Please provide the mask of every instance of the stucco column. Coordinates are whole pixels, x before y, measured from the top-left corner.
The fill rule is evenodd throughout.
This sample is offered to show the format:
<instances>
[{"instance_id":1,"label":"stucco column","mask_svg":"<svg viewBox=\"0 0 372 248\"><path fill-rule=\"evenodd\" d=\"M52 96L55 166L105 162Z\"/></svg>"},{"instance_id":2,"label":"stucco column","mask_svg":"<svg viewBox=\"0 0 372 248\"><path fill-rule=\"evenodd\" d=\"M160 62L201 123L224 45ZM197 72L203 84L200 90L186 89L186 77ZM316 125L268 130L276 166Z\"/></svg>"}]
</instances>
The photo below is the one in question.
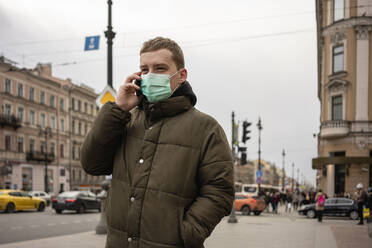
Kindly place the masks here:
<instances>
[{"instance_id":1,"label":"stucco column","mask_svg":"<svg viewBox=\"0 0 372 248\"><path fill-rule=\"evenodd\" d=\"M329 164L328 166L327 164L327 184L326 193L328 196L329 197L333 197L334 195L335 176L335 166L333 164Z\"/></svg>"},{"instance_id":2,"label":"stucco column","mask_svg":"<svg viewBox=\"0 0 372 248\"><path fill-rule=\"evenodd\" d=\"M356 26L357 38L356 61L356 120L368 120L368 83L369 69L368 71L369 65L369 35L370 27L366 26Z\"/></svg>"}]
</instances>

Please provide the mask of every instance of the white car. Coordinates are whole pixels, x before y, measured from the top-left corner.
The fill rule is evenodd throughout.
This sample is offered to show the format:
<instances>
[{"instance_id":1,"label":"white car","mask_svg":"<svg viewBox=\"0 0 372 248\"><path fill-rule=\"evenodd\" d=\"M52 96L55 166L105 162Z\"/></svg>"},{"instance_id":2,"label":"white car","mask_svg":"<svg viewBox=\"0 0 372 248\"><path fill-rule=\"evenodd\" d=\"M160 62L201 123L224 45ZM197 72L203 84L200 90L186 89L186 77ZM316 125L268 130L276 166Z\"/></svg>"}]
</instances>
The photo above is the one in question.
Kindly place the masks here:
<instances>
[{"instance_id":1,"label":"white car","mask_svg":"<svg viewBox=\"0 0 372 248\"><path fill-rule=\"evenodd\" d=\"M34 197L38 197L43 199L47 202L47 206L49 206L51 202L51 196L45 192L41 191L31 191L29 192L28 193L28 194Z\"/></svg>"}]
</instances>

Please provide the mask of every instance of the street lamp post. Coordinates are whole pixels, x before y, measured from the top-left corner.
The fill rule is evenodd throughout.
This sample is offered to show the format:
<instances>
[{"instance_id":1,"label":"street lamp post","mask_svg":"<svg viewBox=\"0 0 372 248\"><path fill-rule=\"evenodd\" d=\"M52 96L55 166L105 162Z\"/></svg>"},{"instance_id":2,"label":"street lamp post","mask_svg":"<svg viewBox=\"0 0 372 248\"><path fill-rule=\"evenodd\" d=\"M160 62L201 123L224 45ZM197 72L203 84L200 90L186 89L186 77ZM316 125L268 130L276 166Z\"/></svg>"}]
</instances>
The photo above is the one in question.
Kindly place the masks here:
<instances>
[{"instance_id":1,"label":"street lamp post","mask_svg":"<svg viewBox=\"0 0 372 248\"><path fill-rule=\"evenodd\" d=\"M284 149L283 148L282 154L283 158L282 171L283 175L282 173L282 190L284 193L285 187L285 156L286 154Z\"/></svg>"},{"instance_id":2,"label":"street lamp post","mask_svg":"<svg viewBox=\"0 0 372 248\"><path fill-rule=\"evenodd\" d=\"M40 126L39 136L45 135L45 150L44 155L45 155L44 159L45 165L44 185L45 191L47 193L49 193L48 184L48 137L52 137L52 131L50 127L45 127L47 128L43 129Z\"/></svg>"},{"instance_id":3,"label":"street lamp post","mask_svg":"<svg viewBox=\"0 0 372 248\"><path fill-rule=\"evenodd\" d=\"M292 165L292 185L291 189L292 187L292 193L294 190L294 166L295 166L293 162Z\"/></svg>"},{"instance_id":4,"label":"street lamp post","mask_svg":"<svg viewBox=\"0 0 372 248\"><path fill-rule=\"evenodd\" d=\"M259 144L258 157L259 155L258 162L258 167L259 173L261 177L258 182L258 193L260 196L261 190L261 181L262 175L261 158L261 131L263 128L261 123L261 119L259 117L259 120L257 124L257 125L259 132Z\"/></svg>"},{"instance_id":5,"label":"street lamp post","mask_svg":"<svg viewBox=\"0 0 372 248\"><path fill-rule=\"evenodd\" d=\"M112 0L108 0L107 2L108 4L108 22L107 31L104 32L107 39L107 81L108 85L112 87L110 88L113 88L112 77L112 50L113 40L115 37L116 32L113 32L113 28L111 22L111 12Z\"/></svg>"},{"instance_id":6,"label":"street lamp post","mask_svg":"<svg viewBox=\"0 0 372 248\"><path fill-rule=\"evenodd\" d=\"M234 119L235 115L233 111L232 114L232 144L231 142L232 154L233 162L235 165L235 154L234 149L235 137L234 133L235 129L235 121ZM235 214L235 195L234 197L233 204L231 213L230 214L228 221L228 223L237 223L238 221ZM235 184L234 182L234 186L235 188Z\"/></svg>"}]
</instances>

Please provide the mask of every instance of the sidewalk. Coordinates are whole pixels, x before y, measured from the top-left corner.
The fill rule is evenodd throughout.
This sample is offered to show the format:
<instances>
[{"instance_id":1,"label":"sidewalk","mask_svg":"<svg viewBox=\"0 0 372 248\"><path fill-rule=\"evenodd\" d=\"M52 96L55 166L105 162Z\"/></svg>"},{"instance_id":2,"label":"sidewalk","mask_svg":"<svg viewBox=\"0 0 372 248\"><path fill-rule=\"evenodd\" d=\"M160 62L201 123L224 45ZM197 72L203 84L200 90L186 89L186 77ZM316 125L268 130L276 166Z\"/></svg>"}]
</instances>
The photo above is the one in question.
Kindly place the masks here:
<instances>
[{"instance_id":1,"label":"sidewalk","mask_svg":"<svg viewBox=\"0 0 372 248\"><path fill-rule=\"evenodd\" d=\"M360 248L372 248L372 242L367 233L367 225L361 226L357 226L354 221L333 218L329 219L325 218L323 223L319 223L315 220L311 220L306 218L298 218L296 213L289 215L284 214L276 216L271 214L260 216L237 216L238 220L237 224L228 224L225 217L216 228L212 235L205 243L205 248L241 248L245 247L264 248ZM1 245L0 248L63 248L103 248L105 244L106 235L97 235L93 232L86 232L72 235L55 237Z\"/></svg>"}]
</instances>

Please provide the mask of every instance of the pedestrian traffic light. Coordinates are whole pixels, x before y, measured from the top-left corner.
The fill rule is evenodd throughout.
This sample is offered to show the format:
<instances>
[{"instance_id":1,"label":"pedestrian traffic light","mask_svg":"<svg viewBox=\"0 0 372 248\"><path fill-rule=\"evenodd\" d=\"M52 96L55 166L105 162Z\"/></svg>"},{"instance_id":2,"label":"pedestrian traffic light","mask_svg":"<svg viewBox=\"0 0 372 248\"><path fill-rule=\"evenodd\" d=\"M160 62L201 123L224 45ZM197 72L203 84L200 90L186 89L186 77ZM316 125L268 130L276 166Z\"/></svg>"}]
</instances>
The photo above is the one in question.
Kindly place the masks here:
<instances>
[{"instance_id":1,"label":"pedestrian traffic light","mask_svg":"<svg viewBox=\"0 0 372 248\"><path fill-rule=\"evenodd\" d=\"M250 137L247 135L252 131L248 130L249 125L250 127L252 123L248 122L249 121L244 121L243 124L243 131L242 142L245 144L248 139L249 141Z\"/></svg>"}]
</instances>

